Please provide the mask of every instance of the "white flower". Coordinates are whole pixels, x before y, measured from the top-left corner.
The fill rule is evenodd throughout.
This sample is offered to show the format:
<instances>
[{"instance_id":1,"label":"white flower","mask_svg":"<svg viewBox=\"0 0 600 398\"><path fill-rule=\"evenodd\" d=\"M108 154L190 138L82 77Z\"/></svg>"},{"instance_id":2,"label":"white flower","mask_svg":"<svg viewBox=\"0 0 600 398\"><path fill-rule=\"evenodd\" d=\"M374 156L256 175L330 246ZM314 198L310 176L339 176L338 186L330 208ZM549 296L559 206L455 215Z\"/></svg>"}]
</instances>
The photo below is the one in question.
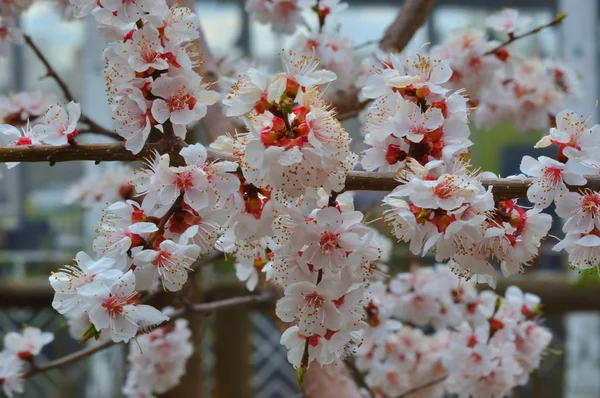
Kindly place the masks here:
<instances>
[{"instance_id":1,"label":"white flower","mask_svg":"<svg viewBox=\"0 0 600 398\"><path fill-rule=\"evenodd\" d=\"M207 90L207 85L201 83L201 77L195 74L192 74L197 77L193 80L189 80L182 76L171 77L167 76L160 76L152 85L152 93L160 98L153 101L152 110L152 115L159 123L163 123L169 118L173 124L182 124L184 125L202 118L206 115L208 105L214 104L219 98L219 94L215 91Z\"/></svg>"},{"instance_id":2,"label":"white flower","mask_svg":"<svg viewBox=\"0 0 600 398\"><path fill-rule=\"evenodd\" d=\"M567 233L588 233L595 229L600 229L600 193L587 189L581 192L570 192L563 195L556 205L556 214L567 220L563 226L563 231Z\"/></svg>"},{"instance_id":3,"label":"white flower","mask_svg":"<svg viewBox=\"0 0 600 398\"><path fill-rule=\"evenodd\" d=\"M175 47L183 43L192 41L199 37L198 26L198 22L195 14L188 7L179 7L173 6L169 8L166 3L152 4L154 7L151 14L145 17L161 34L161 42L163 47L169 51L173 51Z\"/></svg>"},{"instance_id":4,"label":"white flower","mask_svg":"<svg viewBox=\"0 0 600 398\"><path fill-rule=\"evenodd\" d=\"M156 232L158 228L155 223L147 221L147 217L145 213L136 202L129 200L114 203L105 210L103 218L97 230L98 236L94 239L93 246L95 252L100 255L112 258L115 262L115 268L125 270L129 262L127 251L142 246L151 233Z\"/></svg>"},{"instance_id":5,"label":"white flower","mask_svg":"<svg viewBox=\"0 0 600 398\"><path fill-rule=\"evenodd\" d=\"M477 193L481 192L481 187L477 182L466 176L456 175L444 174L435 180L424 180L415 178L410 181L410 184L413 189L409 196L411 200L416 206L433 209L439 208L450 211L456 209L464 203L472 200Z\"/></svg>"},{"instance_id":6,"label":"white flower","mask_svg":"<svg viewBox=\"0 0 600 398\"><path fill-rule=\"evenodd\" d=\"M485 22L486 27L509 34L513 34L521 30L526 27L532 22L531 18L519 15L518 10L508 8L488 17Z\"/></svg>"},{"instance_id":7,"label":"white flower","mask_svg":"<svg viewBox=\"0 0 600 398\"><path fill-rule=\"evenodd\" d=\"M152 397L156 394L163 394L175 387L185 373L186 361L190 358L194 351L191 341L192 334L187 321L183 319L178 319L174 322L174 326L168 325L158 328L149 333L137 337L135 342L129 344L128 366L129 370L123 391L126 396L132 398L145 398ZM168 307L162 310L168 316L172 308Z\"/></svg>"},{"instance_id":8,"label":"white flower","mask_svg":"<svg viewBox=\"0 0 600 398\"><path fill-rule=\"evenodd\" d=\"M73 141L74 137L78 134L77 126L81 113L79 104L72 101L67 104L66 108L60 104L52 105L45 111L41 121L32 128L33 133L44 137L43 141L48 144L53 145L64 145Z\"/></svg>"},{"instance_id":9,"label":"white flower","mask_svg":"<svg viewBox=\"0 0 600 398\"><path fill-rule=\"evenodd\" d=\"M530 293L524 293L521 289L516 286L509 286L505 292L505 298L508 303L517 309L520 310L523 315L531 317L531 316L535 315L540 306L541 300L538 296Z\"/></svg>"},{"instance_id":10,"label":"white flower","mask_svg":"<svg viewBox=\"0 0 600 398\"><path fill-rule=\"evenodd\" d=\"M559 200L568 190L566 184L578 186L585 185L587 181L583 176L567 170L565 164L544 156L540 156L537 160L529 156L524 156L521 162L520 168L522 172L529 176L534 177L534 181L527 190L527 197L538 209L543 209L549 206L555 199Z\"/></svg>"},{"instance_id":11,"label":"white flower","mask_svg":"<svg viewBox=\"0 0 600 398\"><path fill-rule=\"evenodd\" d=\"M16 146L39 145L44 138L42 135L34 133L28 122L26 126L20 130L11 125L5 124L0 124L0 146ZM20 162L7 162L6 165L9 169L17 166Z\"/></svg>"},{"instance_id":12,"label":"white flower","mask_svg":"<svg viewBox=\"0 0 600 398\"><path fill-rule=\"evenodd\" d=\"M6 396L12 398L14 392L20 393L24 393L24 379L22 378L24 362L12 353L3 350L0 354L0 384Z\"/></svg>"},{"instance_id":13,"label":"white flower","mask_svg":"<svg viewBox=\"0 0 600 398\"><path fill-rule=\"evenodd\" d=\"M99 6L98 0L69 0L73 14L74 18L82 18L88 15Z\"/></svg>"},{"instance_id":14,"label":"white flower","mask_svg":"<svg viewBox=\"0 0 600 398\"><path fill-rule=\"evenodd\" d=\"M334 330L338 330L342 324L343 316L332 301L338 299L344 294L345 290L343 285L340 281L333 278L324 277L318 285L308 282L299 282L288 286L284 292L284 297L277 302L276 309L276 313L279 318L285 322L290 322L298 318L298 326L301 333L306 336L310 336L316 334L321 335L325 335L327 329Z\"/></svg>"},{"instance_id":15,"label":"white flower","mask_svg":"<svg viewBox=\"0 0 600 398\"><path fill-rule=\"evenodd\" d=\"M314 219L302 224L296 232L298 243L305 246L300 257L299 261L316 270L322 269L330 273L336 273L346 266L353 265L353 259L347 254L359 250L361 243L358 234L351 229L362 220L363 214L357 211L341 212L336 207L327 207L316 212Z\"/></svg>"},{"instance_id":16,"label":"white flower","mask_svg":"<svg viewBox=\"0 0 600 398\"><path fill-rule=\"evenodd\" d=\"M407 100L400 111L392 119L392 123L395 123L396 128L394 134L397 138L405 137L412 142L417 143L421 142L424 138L426 134L442 126L444 122L444 118L441 109L430 107L426 112L422 112L421 108L416 104Z\"/></svg>"},{"instance_id":17,"label":"white flower","mask_svg":"<svg viewBox=\"0 0 600 398\"><path fill-rule=\"evenodd\" d=\"M137 289L151 289L160 278L163 288L168 291L178 291L182 289L188 278L188 271L191 270L191 266L198 258L200 251L200 247L194 244L188 245L181 245L169 240L165 240L160 243L158 248L154 250L151 249L143 250L134 256L134 263L136 267L134 272L136 277Z\"/></svg>"},{"instance_id":18,"label":"white flower","mask_svg":"<svg viewBox=\"0 0 600 398\"><path fill-rule=\"evenodd\" d=\"M299 6L299 0L250 0L246 2L245 9L253 18L262 23L267 24L271 24L271 28L276 32L288 34L292 34L303 21L301 10Z\"/></svg>"},{"instance_id":19,"label":"white flower","mask_svg":"<svg viewBox=\"0 0 600 398\"><path fill-rule=\"evenodd\" d=\"M139 294L136 290L135 276L131 270L118 279L110 281L94 281L79 290L80 295L86 299L89 310L90 319L97 330L108 329L113 342L128 341L136 335L140 327L145 327L159 324L170 319L152 306L139 304Z\"/></svg>"},{"instance_id":20,"label":"white flower","mask_svg":"<svg viewBox=\"0 0 600 398\"><path fill-rule=\"evenodd\" d=\"M149 116L150 103L143 96L139 90L135 90L127 95L122 97L113 104L113 112L116 123L116 132L126 140L125 147L133 153L136 154L141 151L150 133L152 126Z\"/></svg>"},{"instance_id":21,"label":"white flower","mask_svg":"<svg viewBox=\"0 0 600 398\"><path fill-rule=\"evenodd\" d=\"M595 268L600 264L600 237L594 234L570 233L561 241L552 248L555 251L565 250L569 256L569 263L574 267L585 270Z\"/></svg>"},{"instance_id":22,"label":"white flower","mask_svg":"<svg viewBox=\"0 0 600 398\"><path fill-rule=\"evenodd\" d=\"M39 329L34 327L25 327L22 331L22 333L12 332L7 333L4 337L4 343L5 349L15 354L20 360L27 360L35 356L39 355L43 347L53 341L54 337L53 333L47 332L43 332Z\"/></svg>"},{"instance_id":23,"label":"white flower","mask_svg":"<svg viewBox=\"0 0 600 398\"><path fill-rule=\"evenodd\" d=\"M153 0L98 0L102 6L115 13L123 20L129 22L134 22L138 20L147 13L151 11L157 4L157 2Z\"/></svg>"},{"instance_id":24,"label":"white flower","mask_svg":"<svg viewBox=\"0 0 600 398\"><path fill-rule=\"evenodd\" d=\"M559 144L559 154L574 161L584 161L588 159L597 159L600 154L600 125L595 125L588 130L584 116L578 116L572 111L567 109L560 112L556 115L556 128L551 128L549 135L544 137L536 144L536 148L546 147L552 144Z\"/></svg>"},{"instance_id":25,"label":"white flower","mask_svg":"<svg viewBox=\"0 0 600 398\"><path fill-rule=\"evenodd\" d=\"M76 254L76 266L65 266L49 277L50 284L55 291L52 307L58 312L62 314L74 313L81 310L81 298L78 293L79 288L96 280L111 280L122 276L122 271L113 268L115 262L112 258L103 257L97 260L93 260L86 252L81 251Z\"/></svg>"},{"instance_id":26,"label":"white flower","mask_svg":"<svg viewBox=\"0 0 600 398\"><path fill-rule=\"evenodd\" d=\"M116 46L117 53L123 58L128 61L130 67L136 72L145 72L150 69L155 70L166 70L169 65L163 53L164 49L161 44L158 30L149 24L145 24L142 28L134 31L132 37L124 43ZM114 0L120 3L120 0Z\"/></svg>"},{"instance_id":27,"label":"white flower","mask_svg":"<svg viewBox=\"0 0 600 398\"><path fill-rule=\"evenodd\" d=\"M264 268L269 266L270 259L266 251L266 245L260 241L256 242L248 241L240 241L236 243L237 249L235 255L235 265L236 276L240 281L245 282L248 290L253 291L257 285L259 277L259 273Z\"/></svg>"},{"instance_id":28,"label":"white flower","mask_svg":"<svg viewBox=\"0 0 600 398\"><path fill-rule=\"evenodd\" d=\"M250 68L233 86L231 91L222 101L226 108L226 116L240 116L250 112L253 108L265 111L260 107L265 107L269 105L266 96L267 85L269 80L267 76L259 70Z\"/></svg>"}]
</instances>

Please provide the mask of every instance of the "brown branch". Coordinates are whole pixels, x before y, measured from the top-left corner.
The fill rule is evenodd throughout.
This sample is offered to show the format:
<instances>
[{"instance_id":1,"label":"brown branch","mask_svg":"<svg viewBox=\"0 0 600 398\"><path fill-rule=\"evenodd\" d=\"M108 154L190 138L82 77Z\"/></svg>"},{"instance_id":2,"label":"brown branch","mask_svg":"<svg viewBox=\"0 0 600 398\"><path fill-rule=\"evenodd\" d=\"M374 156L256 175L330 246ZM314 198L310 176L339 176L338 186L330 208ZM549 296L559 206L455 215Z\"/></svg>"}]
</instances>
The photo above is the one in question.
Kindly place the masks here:
<instances>
[{"instance_id":1,"label":"brown branch","mask_svg":"<svg viewBox=\"0 0 600 398\"><path fill-rule=\"evenodd\" d=\"M137 161L144 160L154 155L154 152L157 151L162 154L168 153L172 160L182 162L179 152L186 144L182 140L170 141L165 139L155 143L147 143L142 150L138 154L134 154L125 148L125 142L100 144L83 144L77 143L57 146L45 145L14 146L8 147L0 147L0 163L7 162L49 162L52 164L58 162L76 161L89 160L98 162L103 161Z\"/></svg>"},{"instance_id":2,"label":"brown branch","mask_svg":"<svg viewBox=\"0 0 600 398\"><path fill-rule=\"evenodd\" d=\"M147 144L140 153L135 155L125 149L124 143L100 144L77 144L58 146L41 145L37 146L0 147L0 162L58 162L84 160L103 161L129 161L144 160L153 155L154 151L162 153L169 153L174 162L183 162L178 151L186 144L180 140L175 142L163 141ZM375 172L351 171L346 180L345 191L391 191L402 183L395 179L395 174L387 172ZM516 179L495 178L491 179L482 179L483 187L493 186L492 191L496 200L506 200L526 197L526 193L532 181L531 179ZM569 187L573 192L583 188L589 188L595 191L600 191L600 177L594 176L587 176L588 184L582 187ZM236 160L231 156L208 149L210 160Z\"/></svg>"},{"instance_id":3,"label":"brown branch","mask_svg":"<svg viewBox=\"0 0 600 398\"><path fill-rule=\"evenodd\" d=\"M116 133L101 126L97 123L92 120L90 120L87 116L82 114L79 121L80 122L89 126L85 129L78 129L79 134L85 134L87 133L96 134L108 137L118 141L122 141L125 139Z\"/></svg>"},{"instance_id":4,"label":"brown branch","mask_svg":"<svg viewBox=\"0 0 600 398\"><path fill-rule=\"evenodd\" d=\"M350 374L357 385L367 391L370 398L375 398L375 393L366 382L364 376L360 370L356 366L353 360L349 358L345 358L344 362Z\"/></svg>"},{"instance_id":5,"label":"brown branch","mask_svg":"<svg viewBox=\"0 0 600 398\"><path fill-rule=\"evenodd\" d=\"M448 376L444 376L432 380L428 382L421 385L415 387L404 392L400 395L395 397L396 398L405 398L412 394L420 391L429 387L431 387L444 381L447 377Z\"/></svg>"},{"instance_id":6,"label":"brown branch","mask_svg":"<svg viewBox=\"0 0 600 398\"><path fill-rule=\"evenodd\" d=\"M169 322L173 321L185 315L190 312L207 315L216 311L230 308L251 307L270 302L274 299L273 293L269 291L262 294L238 297L212 302L192 305L185 309L181 309L175 312L170 318ZM28 378L40 373L65 366L83 359L117 344L112 341L107 341L78 351L63 357L38 366L34 369L31 369L23 375L23 378ZM139 335L144 333L137 333Z\"/></svg>"},{"instance_id":7,"label":"brown branch","mask_svg":"<svg viewBox=\"0 0 600 398\"><path fill-rule=\"evenodd\" d=\"M509 38L505 41L500 44L496 47L490 50L482 55L492 55L501 49L514 42L525 37L535 34L546 28L558 25L565 19L567 15L563 13L559 13L553 20L543 25L541 25L529 31L519 35L509 34Z\"/></svg>"},{"instance_id":8,"label":"brown branch","mask_svg":"<svg viewBox=\"0 0 600 398\"><path fill-rule=\"evenodd\" d=\"M32 40L29 35L24 34L24 39L26 43L33 51L39 60L40 60L47 70L46 77L50 77L55 80L68 102L75 100L69 88L66 84L60 77L37 46Z\"/></svg>"},{"instance_id":9,"label":"brown branch","mask_svg":"<svg viewBox=\"0 0 600 398\"><path fill-rule=\"evenodd\" d=\"M416 32L426 21L435 3L435 0L405 0L400 11L395 19L386 31L379 45L382 50L389 52L400 52L404 49Z\"/></svg>"}]
</instances>

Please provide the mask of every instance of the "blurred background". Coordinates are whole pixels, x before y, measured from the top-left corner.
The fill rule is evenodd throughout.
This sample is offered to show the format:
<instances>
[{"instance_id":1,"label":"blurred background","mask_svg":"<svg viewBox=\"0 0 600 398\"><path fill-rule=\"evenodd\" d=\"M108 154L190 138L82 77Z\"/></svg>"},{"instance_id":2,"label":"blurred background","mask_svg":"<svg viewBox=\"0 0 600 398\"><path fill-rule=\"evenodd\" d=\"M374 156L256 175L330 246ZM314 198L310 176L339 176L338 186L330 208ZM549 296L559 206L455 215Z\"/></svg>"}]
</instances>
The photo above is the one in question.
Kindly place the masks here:
<instances>
[{"instance_id":1,"label":"blurred background","mask_svg":"<svg viewBox=\"0 0 600 398\"><path fill-rule=\"evenodd\" d=\"M99 209L65 204L65 195L69 185L82 176L91 176L116 165L77 163L23 164L7 173L0 182L0 337L25 323L55 332L57 341L44 351L42 360L49 360L81 348L68 335L61 318L50 306L53 295L46 277L61 264L68 264L77 251L89 249L93 235L92 225L99 217ZM547 323L554 331L553 354L548 356L528 387L516 392L514 396L600 398L600 283L597 276L573 274L562 255L542 246L542 255L526 275L528 285L544 294ZM204 328L204 337L196 339L197 352L191 361L181 387L167 396L174 397L273 398L298 396L295 374L279 344L279 333L267 316L243 310L222 311L210 319L191 318L194 328ZM600 88L597 71L600 67L600 7L597 0L439 0L428 22L415 36L406 50L410 55L427 43L438 43L455 28L469 26L482 27L487 15L505 7L516 7L539 24L549 21L559 12L566 12L569 16L561 27L547 30L512 45L519 52L566 59L582 76L585 92L580 102L571 104L571 108L586 115L592 113ZM104 43L97 33L93 18L64 22L58 1L39 0L20 18L19 25L39 46L82 104L83 111L110 127L110 111L105 101L102 52ZM291 39L278 37L267 27L250 21L243 9L243 1L198 1L197 10L208 41L219 58L232 61L246 54L275 71L281 66L277 53L290 44ZM26 397L80 397L91 398L118 397L125 374L124 347L119 346L96 355L85 363L77 363L66 371L60 370L36 376L28 383ZM502 175L516 174L521 157L533 152L532 146L543 132L519 133L514 126L504 125L489 131L472 130L474 164ZM339 18L341 32L349 36L356 45L379 39L396 14L401 1L387 0L349 0L350 8ZM60 95L58 88L50 79L39 80L46 70L27 47L15 47L9 57L0 59L0 94L39 89ZM235 277L231 263L205 270L202 280L195 281L204 295L219 298L242 294L246 288ZM430 259L412 258L401 245L394 250L393 266L398 270L407 270L413 263L431 263ZM365 209L380 201L380 195L365 193L357 196L357 207ZM355 139L356 151L362 150L358 120L348 120L345 125ZM374 50L374 46L363 46L355 52L357 65ZM552 233L561 236L560 227L556 222ZM377 209L366 218L378 218Z\"/></svg>"}]
</instances>

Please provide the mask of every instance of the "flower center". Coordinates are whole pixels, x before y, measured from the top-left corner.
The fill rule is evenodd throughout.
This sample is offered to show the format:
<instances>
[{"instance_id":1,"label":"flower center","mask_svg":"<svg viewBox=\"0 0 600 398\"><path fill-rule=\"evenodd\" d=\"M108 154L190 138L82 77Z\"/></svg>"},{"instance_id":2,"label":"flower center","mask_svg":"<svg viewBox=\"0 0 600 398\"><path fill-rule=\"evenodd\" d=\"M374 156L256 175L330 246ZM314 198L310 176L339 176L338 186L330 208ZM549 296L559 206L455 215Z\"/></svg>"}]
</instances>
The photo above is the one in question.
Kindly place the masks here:
<instances>
[{"instance_id":1,"label":"flower center","mask_svg":"<svg viewBox=\"0 0 600 398\"><path fill-rule=\"evenodd\" d=\"M319 243L320 246L323 251L328 251L340 248L339 247L340 237L339 233L328 232L324 232L321 236Z\"/></svg>"},{"instance_id":2,"label":"flower center","mask_svg":"<svg viewBox=\"0 0 600 398\"><path fill-rule=\"evenodd\" d=\"M171 253L164 251L161 250L153 262L152 262L156 267L169 268L170 263L170 259L172 255Z\"/></svg>"},{"instance_id":3,"label":"flower center","mask_svg":"<svg viewBox=\"0 0 600 398\"><path fill-rule=\"evenodd\" d=\"M183 171L178 173L177 172L177 177L175 181L175 185L181 190L181 192L185 191L188 188L193 187L193 179L191 173L188 171Z\"/></svg>"},{"instance_id":4,"label":"flower center","mask_svg":"<svg viewBox=\"0 0 600 398\"><path fill-rule=\"evenodd\" d=\"M560 184L562 181L562 170L556 167L547 167L544 173L548 180L554 185Z\"/></svg>"},{"instance_id":5,"label":"flower center","mask_svg":"<svg viewBox=\"0 0 600 398\"><path fill-rule=\"evenodd\" d=\"M386 152L385 158L388 163L388 164L392 165L398 162L398 161L402 161L406 159L407 155L406 152L401 149L399 145L394 144L390 144Z\"/></svg>"},{"instance_id":6,"label":"flower center","mask_svg":"<svg viewBox=\"0 0 600 398\"><path fill-rule=\"evenodd\" d=\"M455 188L451 183L447 181L445 181L438 183L433 189L434 195L435 195L441 199L449 199L452 195L454 192Z\"/></svg>"},{"instance_id":7,"label":"flower center","mask_svg":"<svg viewBox=\"0 0 600 398\"><path fill-rule=\"evenodd\" d=\"M324 302L323 298L319 296L317 292L308 293L305 297L306 302L312 305L313 307L318 308L322 307L322 306Z\"/></svg>"},{"instance_id":8,"label":"flower center","mask_svg":"<svg viewBox=\"0 0 600 398\"><path fill-rule=\"evenodd\" d=\"M15 145L18 146L32 145L32 141L31 138L27 137L21 137L16 141Z\"/></svg>"},{"instance_id":9,"label":"flower center","mask_svg":"<svg viewBox=\"0 0 600 398\"><path fill-rule=\"evenodd\" d=\"M583 198L582 207L585 212L596 214L599 212L600 208L600 196L597 194L593 192L587 192Z\"/></svg>"},{"instance_id":10,"label":"flower center","mask_svg":"<svg viewBox=\"0 0 600 398\"><path fill-rule=\"evenodd\" d=\"M102 307L104 307L108 312L110 317L113 318L123 313L123 307L125 303L117 296L111 296L102 303Z\"/></svg>"},{"instance_id":11,"label":"flower center","mask_svg":"<svg viewBox=\"0 0 600 398\"><path fill-rule=\"evenodd\" d=\"M197 99L189 93L186 93L182 95L174 95L171 99L169 103L170 110L171 112L184 110L186 107L190 110L193 110L197 102Z\"/></svg>"}]
</instances>

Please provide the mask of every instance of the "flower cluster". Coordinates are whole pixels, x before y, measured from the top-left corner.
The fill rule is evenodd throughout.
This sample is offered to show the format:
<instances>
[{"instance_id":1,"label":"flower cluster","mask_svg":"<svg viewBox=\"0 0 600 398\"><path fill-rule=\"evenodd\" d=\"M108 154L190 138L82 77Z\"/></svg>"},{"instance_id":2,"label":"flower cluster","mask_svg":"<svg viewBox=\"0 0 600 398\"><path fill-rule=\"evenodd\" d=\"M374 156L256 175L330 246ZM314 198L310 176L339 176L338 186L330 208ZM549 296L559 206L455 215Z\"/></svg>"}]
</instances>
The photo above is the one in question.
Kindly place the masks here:
<instances>
[{"instance_id":1,"label":"flower cluster","mask_svg":"<svg viewBox=\"0 0 600 398\"><path fill-rule=\"evenodd\" d=\"M370 145L361 161L366 170L397 171L397 178L402 184L384 198L384 202L389 208L384 211L384 218L398 239L410 243L410 250L415 254L434 252L437 261L450 261L460 274L494 285L495 273L490 261L493 257L498 260L505 275L517 273L536 256L540 242L550 229L551 217L536 210L526 211L511 201L495 203L490 189L485 190L480 179L493 174L472 172L465 156L470 144L466 100L461 91L451 92L444 87L452 73L448 62L420 54L402 61L391 53L389 63L373 67L365 82L362 92L365 97L375 99L366 113L365 142Z\"/></svg>"},{"instance_id":2,"label":"flower cluster","mask_svg":"<svg viewBox=\"0 0 600 398\"><path fill-rule=\"evenodd\" d=\"M407 159L412 158L424 165L433 160L449 161L458 155L465 153L472 143L468 138L470 133L467 123L467 101L460 91L452 93L442 86L450 77L452 72L448 63L422 54L402 60L390 53L390 62L384 62L372 67L361 93L364 97L374 99L365 116L365 142L371 147L366 150L361 162L365 170L397 171L405 167Z\"/></svg>"},{"instance_id":3,"label":"flower cluster","mask_svg":"<svg viewBox=\"0 0 600 398\"><path fill-rule=\"evenodd\" d=\"M12 397L14 392L23 393L24 389L22 375L25 362L32 361L33 357L39 355L43 347L53 341L54 337L53 333L43 332L37 328L25 326L21 333L13 332L7 333L4 337L4 350L0 352L0 385L6 396Z\"/></svg>"},{"instance_id":4,"label":"flower cluster","mask_svg":"<svg viewBox=\"0 0 600 398\"><path fill-rule=\"evenodd\" d=\"M218 101L220 94L211 90L195 70L200 64L199 55L191 43L199 36L196 15L185 7L168 7L166 1L139 0L127 2L109 0L95 1L72 0L78 18L91 13L95 15L101 32L109 43L104 52L106 64L104 71L109 99L113 112L117 133L126 140L126 149L139 154L152 129L185 138L187 124L197 121L205 116L208 106Z\"/></svg>"},{"instance_id":5,"label":"flower cluster","mask_svg":"<svg viewBox=\"0 0 600 398\"><path fill-rule=\"evenodd\" d=\"M542 129L549 127L551 120L547 115L554 115L563 108L568 101L579 96L580 89L576 73L569 67L561 62L549 59L542 59L515 54L502 43L495 40L488 40L485 30L474 28L458 29L444 42L431 48L430 54L434 57L448 61L452 69L449 86L456 89L467 88L471 104L477 108L472 119L480 126L489 127L502 122L510 122L518 127L519 131ZM486 22L488 27L506 34L511 41L516 39L532 21L528 18L520 16L516 10L507 9L498 14L490 16ZM564 15L560 15L545 27L559 24Z\"/></svg>"},{"instance_id":6,"label":"flower cluster","mask_svg":"<svg viewBox=\"0 0 600 398\"><path fill-rule=\"evenodd\" d=\"M318 87L335 80L337 75L327 70L317 70L319 60L311 56L301 56L291 52L282 55L285 71L270 77L255 69L251 69L233 86L233 90L223 101L228 116L242 116L249 132L235 137L238 149L234 154L240 158L243 177L249 183L261 189L279 190L292 197L299 197L309 189L324 188L327 193L343 190L346 175L354 166L357 157L349 150L350 138L326 103L321 97Z\"/></svg>"},{"instance_id":7,"label":"flower cluster","mask_svg":"<svg viewBox=\"0 0 600 398\"><path fill-rule=\"evenodd\" d=\"M206 149L199 144L183 148L180 153L187 165L176 167L170 165L169 155L156 156L147 169L141 169L132 182L137 195L144 195L141 204L132 200L115 202L107 208L98 227L94 245L97 261L81 251L76 257L77 265L65 267L50 277L50 282L56 292L52 307L78 325L88 323L82 338L98 337L104 329L114 341L126 341L135 336L140 328L157 324L168 318L151 306L140 304L141 290L153 289L160 284L167 291L180 291L188 279L188 271L199 256L210 251L229 218L241 201L239 197L239 181L236 176L228 173L237 169L237 164L230 162L207 163Z\"/></svg>"},{"instance_id":8,"label":"flower cluster","mask_svg":"<svg viewBox=\"0 0 600 398\"><path fill-rule=\"evenodd\" d=\"M128 356L129 370L123 392L127 398L152 398L158 395L163 394L176 386L181 378L185 373L185 366L187 361L193 353L193 347L191 341L191 331L188 326L187 320L177 319L172 326L170 325L163 326L139 337L135 343L131 342Z\"/></svg>"},{"instance_id":9,"label":"flower cluster","mask_svg":"<svg viewBox=\"0 0 600 398\"><path fill-rule=\"evenodd\" d=\"M318 16L320 25L324 24L327 16L344 10L348 7L348 3L343 3L339 0L250 0L246 2L246 11L256 20L265 24L270 24L272 30L279 33L290 34L294 33L300 26L307 23L303 15L303 11L312 9Z\"/></svg>"},{"instance_id":10,"label":"flower cluster","mask_svg":"<svg viewBox=\"0 0 600 398\"><path fill-rule=\"evenodd\" d=\"M519 272L534 259L538 252L541 240L547 234L552 222L551 216L534 209L526 211L513 200L494 202L491 189L485 190L477 176L467 171L466 166L457 160L453 165L435 160L423 166L411 159L408 168L399 173L399 177L404 184L398 187L384 198L384 203L391 208L384 210L384 220L388 222L397 239L410 242L410 250L415 254L433 252L437 261L449 261L459 274L495 286L495 272L490 262L495 257L500 263L504 276Z\"/></svg>"},{"instance_id":11,"label":"flower cluster","mask_svg":"<svg viewBox=\"0 0 600 398\"><path fill-rule=\"evenodd\" d=\"M425 396L442 396L446 393L456 394L460 397L479 396L501 397L513 388L526 383L532 371L539 367L541 359L551 340L551 332L539 324L540 297L525 293L513 286L507 289L504 298L491 291L477 292L471 283L458 280L447 266L438 265L434 268L421 268L409 274L399 274L390 283L389 292L381 282L373 284L367 319L372 328L356 359L357 367L366 373L365 381L377 396L399 396L415 389ZM429 334L410 326L401 326L398 321L390 327L392 317L409 324L435 327L435 333Z\"/></svg>"},{"instance_id":12,"label":"flower cluster","mask_svg":"<svg viewBox=\"0 0 600 398\"><path fill-rule=\"evenodd\" d=\"M276 230L272 246L272 259L267 274L267 279L272 280L284 288L284 295L276 304L276 315L285 322L297 321L297 325L290 328L282 335L281 341L288 350L288 360L297 368L306 368L314 359L320 364L328 364L353 352L362 339L361 335L366 325L362 320L365 313L365 288L368 284L368 278L376 272L377 263L382 255L380 235L370 228L360 223L363 217L362 213L353 210L351 201L343 197L340 201L331 199L326 207L313 209L307 215L295 210L277 217L274 224Z\"/></svg>"},{"instance_id":13,"label":"flower cluster","mask_svg":"<svg viewBox=\"0 0 600 398\"><path fill-rule=\"evenodd\" d=\"M586 119L569 110L563 110L556 117L556 127L550 129L550 133L536 144L537 148L557 146L558 152L555 159L541 156L537 159L527 156L521 162L521 171L527 175L533 177L533 181L527 192L527 197L536 207L545 208L554 202L556 206L556 214L565 220L563 227L566 237L552 249L556 251L565 250L569 256L569 261L573 267L580 269L596 268L600 263L600 193L587 189L580 189L576 192L569 192L567 185L574 187L585 185L587 181L585 175L598 175L600 152L600 125L595 125L588 129Z\"/></svg>"}]
</instances>

